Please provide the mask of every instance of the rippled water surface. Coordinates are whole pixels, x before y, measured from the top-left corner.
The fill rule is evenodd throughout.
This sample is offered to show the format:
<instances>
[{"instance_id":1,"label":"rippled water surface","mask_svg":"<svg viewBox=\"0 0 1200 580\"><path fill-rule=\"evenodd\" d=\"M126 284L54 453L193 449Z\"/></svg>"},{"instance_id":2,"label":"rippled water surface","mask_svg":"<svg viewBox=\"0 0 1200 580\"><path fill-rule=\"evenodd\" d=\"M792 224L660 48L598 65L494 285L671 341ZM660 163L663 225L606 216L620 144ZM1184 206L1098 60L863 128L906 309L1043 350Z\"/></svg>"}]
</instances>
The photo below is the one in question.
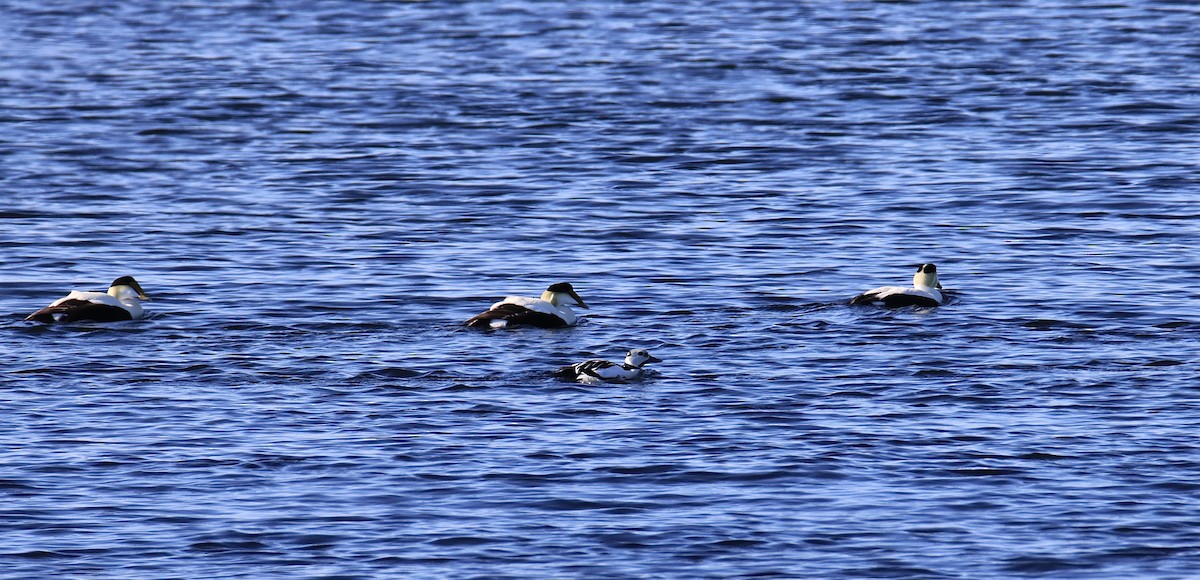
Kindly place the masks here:
<instances>
[{"instance_id":1,"label":"rippled water surface","mask_svg":"<svg viewBox=\"0 0 1200 580\"><path fill-rule=\"evenodd\" d=\"M612 578L617 577L1178 578L1200 571L1200 344L1199 9L1189 2L785 2L781 0L509 2L18 2L0 0L0 336L5 354L0 382L0 578ZM473 332L460 323L506 294L534 295L553 282L571 281L592 307L575 329ZM101 289L122 274L133 274L153 297L148 320L45 327L21 319L71 289ZM874 286L907 283L917 262L936 262L952 302L936 310L848 308L849 297ZM551 370L589 357L616 358L638 345L664 359L642 383L590 387L558 381Z\"/></svg>"}]
</instances>

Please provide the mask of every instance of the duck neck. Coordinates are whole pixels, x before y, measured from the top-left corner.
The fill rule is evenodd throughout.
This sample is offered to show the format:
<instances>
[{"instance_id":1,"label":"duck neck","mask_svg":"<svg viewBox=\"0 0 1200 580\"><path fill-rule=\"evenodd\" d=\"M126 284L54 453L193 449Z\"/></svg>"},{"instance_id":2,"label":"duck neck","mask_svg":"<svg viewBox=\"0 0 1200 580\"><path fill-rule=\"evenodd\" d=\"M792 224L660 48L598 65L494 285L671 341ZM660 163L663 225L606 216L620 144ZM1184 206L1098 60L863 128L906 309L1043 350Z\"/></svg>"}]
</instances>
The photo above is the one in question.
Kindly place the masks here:
<instances>
[{"instance_id":1,"label":"duck neck","mask_svg":"<svg viewBox=\"0 0 1200 580\"><path fill-rule=\"evenodd\" d=\"M548 290L543 292L541 299L549 303L559 310L567 312L573 312L568 303L563 299L566 297L563 293L553 292Z\"/></svg>"},{"instance_id":2,"label":"duck neck","mask_svg":"<svg viewBox=\"0 0 1200 580\"><path fill-rule=\"evenodd\" d=\"M118 286L112 286L108 289L107 294L122 302L135 302L138 297L138 293L130 287L125 285Z\"/></svg>"}]
</instances>

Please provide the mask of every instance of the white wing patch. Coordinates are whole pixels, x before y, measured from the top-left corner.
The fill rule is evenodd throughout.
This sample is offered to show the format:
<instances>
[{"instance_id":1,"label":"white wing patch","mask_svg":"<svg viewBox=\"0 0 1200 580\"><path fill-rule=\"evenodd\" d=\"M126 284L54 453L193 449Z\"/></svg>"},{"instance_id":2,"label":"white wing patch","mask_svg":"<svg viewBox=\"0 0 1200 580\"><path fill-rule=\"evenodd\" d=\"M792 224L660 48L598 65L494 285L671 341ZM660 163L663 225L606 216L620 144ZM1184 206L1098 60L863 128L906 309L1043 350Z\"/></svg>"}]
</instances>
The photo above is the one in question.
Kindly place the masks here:
<instances>
[{"instance_id":1,"label":"white wing patch","mask_svg":"<svg viewBox=\"0 0 1200 580\"><path fill-rule=\"evenodd\" d=\"M501 301L492 305L491 309L494 309L503 304L514 304L535 311L547 314L561 317L561 311L548 301L537 298L514 296L510 296Z\"/></svg>"},{"instance_id":2,"label":"white wing patch","mask_svg":"<svg viewBox=\"0 0 1200 580\"><path fill-rule=\"evenodd\" d=\"M561 319L568 325L574 325L578 319L573 310L566 305L556 306L548 301L538 298L514 296L510 296L501 301L492 305L491 309L494 309L504 304L510 304L520 306L532 311L557 317Z\"/></svg>"},{"instance_id":3,"label":"white wing patch","mask_svg":"<svg viewBox=\"0 0 1200 580\"><path fill-rule=\"evenodd\" d=\"M92 291L88 292L73 291L66 296L57 300L50 304L50 307L57 306L69 300L81 300L99 304L103 304L123 308L126 306L114 297L102 292L96 292Z\"/></svg>"}]
</instances>

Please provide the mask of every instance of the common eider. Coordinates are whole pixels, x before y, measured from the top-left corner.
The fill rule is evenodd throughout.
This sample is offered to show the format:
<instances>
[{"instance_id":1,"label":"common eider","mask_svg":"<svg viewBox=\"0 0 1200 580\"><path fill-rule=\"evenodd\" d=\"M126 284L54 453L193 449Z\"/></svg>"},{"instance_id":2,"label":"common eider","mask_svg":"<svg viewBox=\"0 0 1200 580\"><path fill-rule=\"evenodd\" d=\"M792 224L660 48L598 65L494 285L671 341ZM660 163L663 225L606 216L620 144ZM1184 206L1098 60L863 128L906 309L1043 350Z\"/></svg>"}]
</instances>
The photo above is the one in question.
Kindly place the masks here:
<instances>
[{"instance_id":1,"label":"common eider","mask_svg":"<svg viewBox=\"0 0 1200 580\"><path fill-rule=\"evenodd\" d=\"M589 308L568 282L552 284L542 294L540 298L510 296L492 305L490 309L467 320L465 324L469 327L482 328L503 328L522 325L546 328L557 328L575 325L579 318L569 306L573 304L586 309Z\"/></svg>"},{"instance_id":2,"label":"common eider","mask_svg":"<svg viewBox=\"0 0 1200 580\"><path fill-rule=\"evenodd\" d=\"M886 286L873 289L856 296L850 301L850 305L871 304L880 304L889 308L910 306L929 307L941 306L944 299L940 291L941 286L938 280L936 266L932 264L919 264L913 278L913 287Z\"/></svg>"},{"instance_id":3,"label":"common eider","mask_svg":"<svg viewBox=\"0 0 1200 580\"><path fill-rule=\"evenodd\" d=\"M624 382L640 379L644 372L643 366L649 363L662 362L659 358L653 356L645 349L634 349L627 352L623 365L606 360L589 360L561 368L557 373L559 377L569 380L592 384L598 384L604 382Z\"/></svg>"},{"instance_id":4,"label":"common eider","mask_svg":"<svg viewBox=\"0 0 1200 580\"><path fill-rule=\"evenodd\" d=\"M85 320L89 321L108 322L137 319L144 315L144 311L138 300L149 300L138 282L131 276L123 276L114 280L106 292L83 292L75 291L26 317L25 321L35 321L45 323L67 323Z\"/></svg>"}]
</instances>

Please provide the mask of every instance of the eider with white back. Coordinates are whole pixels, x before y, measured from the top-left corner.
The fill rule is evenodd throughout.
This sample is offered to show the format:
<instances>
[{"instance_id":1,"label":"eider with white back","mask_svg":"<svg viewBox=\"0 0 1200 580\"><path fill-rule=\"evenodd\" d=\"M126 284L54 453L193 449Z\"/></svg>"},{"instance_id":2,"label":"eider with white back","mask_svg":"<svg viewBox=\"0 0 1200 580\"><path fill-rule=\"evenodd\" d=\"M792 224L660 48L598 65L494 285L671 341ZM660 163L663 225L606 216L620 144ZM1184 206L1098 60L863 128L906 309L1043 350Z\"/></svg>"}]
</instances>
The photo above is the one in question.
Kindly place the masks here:
<instances>
[{"instance_id":1,"label":"eider with white back","mask_svg":"<svg viewBox=\"0 0 1200 580\"><path fill-rule=\"evenodd\" d=\"M944 304L944 297L940 291L942 287L938 281L937 270L935 264L919 264L914 275L912 287L888 286L873 289L856 296L850 301L850 305L873 304L879 304L890 308L910 306L927 307L935 307Z\"/></svg>"},{"instance_id":2,"label":"eider with white back","mask_svg":"<svg viewBox=\"0 0 1200 580\"><path fill-rule=\"evenodd\" d=\"M145 313L138 300L149 300L138 282L131 276L123 276L114 280L106 292L83 292L75 291L28 316L25 320L47 323L68 323L78 321L110 322L142 318Z\"/></svg>"},{"instance_id":3,"label":"eider with white back","mask_svg":"<svg viewBox=\"0 0 1200 580\"><path fill-rule=\"evenodd\" d=\"M545 328L558 328L576 325L578 318L570 306L575 305L585 309L589 308L569 283L562 282L551 285L542 294L540 298L510 296L492 305L490 309L467 320L465 324L469 327L482 328L504 328L523 325Z\"/></svg>"}]
</instances>

